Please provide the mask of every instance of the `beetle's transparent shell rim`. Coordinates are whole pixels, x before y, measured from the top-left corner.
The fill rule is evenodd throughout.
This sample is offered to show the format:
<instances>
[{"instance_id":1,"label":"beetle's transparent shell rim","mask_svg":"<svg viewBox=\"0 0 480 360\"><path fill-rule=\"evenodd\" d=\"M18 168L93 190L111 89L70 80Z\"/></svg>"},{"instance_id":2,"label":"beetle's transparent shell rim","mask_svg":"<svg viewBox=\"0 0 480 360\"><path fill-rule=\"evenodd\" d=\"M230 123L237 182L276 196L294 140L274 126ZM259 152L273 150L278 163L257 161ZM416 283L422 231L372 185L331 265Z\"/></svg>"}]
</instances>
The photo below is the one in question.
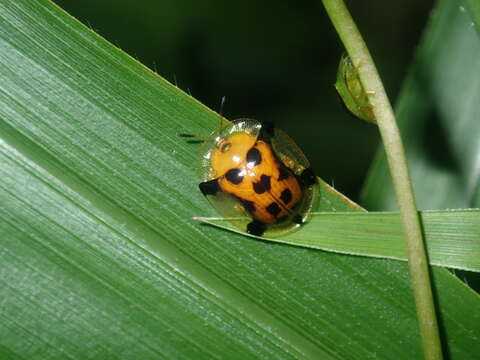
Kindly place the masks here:
<instances>
[{"instance_id":1,"label":"beetle's transparent shell rim","mask_svg":"<svg viewBox=\"0 0 480 360\"><path fill-rule=\"evenodd\" d=\"M213 134L204 144L201 149L200 174L201 181L204 182L214 179L223 174L217 174L212 167L211 162L213 152L227 139L232 135L236 133L246 133L252 136L253 140L257 138L262 127L262 123L254 119L237 119ZM299 176L302 172L310 166L308 160L301 150L287 134L279 129L275 128L275 134L271 140L272 149L279 160L292 171L295 175ZM273 224L269 224L265 232L262 236L267 237L275 237L289 233L296 230L302 226L290 220L295 215L300 215L304 222L307 222L311 211L315 208L318 196L318 184L313 185L305 188L303 198L295 208L293 214L281 223ZM234 197L227 193L219 192L215 195L207 195L208 200L221 216L229 220L232 225L242 231L246 231L247 225L254 218L243 207L241 203Z\"/></svg>"}]
</instances>

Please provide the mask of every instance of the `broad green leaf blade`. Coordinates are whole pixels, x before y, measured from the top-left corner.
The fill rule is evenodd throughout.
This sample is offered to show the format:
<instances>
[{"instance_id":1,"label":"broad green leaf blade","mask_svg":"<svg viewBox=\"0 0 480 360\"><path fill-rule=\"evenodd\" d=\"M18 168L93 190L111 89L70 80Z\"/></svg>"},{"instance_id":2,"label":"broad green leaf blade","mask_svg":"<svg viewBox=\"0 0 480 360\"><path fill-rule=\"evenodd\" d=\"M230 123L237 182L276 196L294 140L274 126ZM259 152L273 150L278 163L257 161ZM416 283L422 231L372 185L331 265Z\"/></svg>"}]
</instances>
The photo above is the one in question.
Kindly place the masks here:
<instances>
[{"instance_id":1,"label":"broad green leaf blade","mask_svg":"<svg viewBox=\"0 0 480 360\"><path fill-rule=\"evenodd\" d=\"M418 204L421 209L480 207L480 76L480 37L474 26L468 11L458 0L454 1L441 1L439 8L434 14L431 26L425 35L415 61L396 108L397 117L404 140ZM364 191L364 206L370 210L392 210L396 208L393 189L384 153L379 152Z\"/></svg>"},{"instance_id":2,"label":"broad green leaf blade","mask_svg":"<svg viewBox=\"0 0 480 360\"><path fill-rule=\"evenodd\" d=\"M176 358L201 356L208 358L223 355L240 359L258 354L267 357L280 347L284 357L312 358L318 356L329 358L327 354L241 294L183 253L166 242L159 242L160 234L118 208L111 211L99 211L90 205L100 200L93 195L85 199L4 143L1 148L2 201L0 233L2 237L2 308L2 341L4 346L23 357L34 358L35 348L27 351L23 339L49 348L42 356L51 357L83 358L86 351L100 351L102 357L141 358L164 356ZM150 244L154 254L135 243L139 239ZM105 203L102 210L108 210L109 204ZM274 326L273 332L264 326ZM216 343L218 338L223 338L221 344ZM78 191L83 187L73 185Z\"/></svg>"},{"instance_id":3,"label":"broad green leaf blade","mask_svg":"<svg viewBox=\"0 0 480 360\"><path fill-rule=\"evenodd\" d=\"M346 254L395 259L407 261L407 259L400 216L399 213L385 212L366 213L366 212L326 213L313 213L309 223L299 231L279 238L260 238L268 241ZM475 209L462 210L426 211L421 212L421 219L428 251L430 264L459 269L480 272L480 209ZM231 226L235 219L213 218L203 218L197 218L202 222L233 231L238 232L237 228ZM243 235L254 237L248 234Z\"/></svg>"},{"instance_id":4,"label":"broad green leaf blade","mask_svg":"<svg viewBox=\"0 0 480 360\"><path fill-rule=\"evenodd\" d=\"M246 359L250 358L359 359L408 359L421 357L413 302L405 263L338 255L256 241L196 224L189 219L195 215L214 216L213 211L197 189L195 170L195 146L178 140L177 132L206 133L216 125L216 115L109 44L46 0L0 0L0 260L0 299L0 358L107 358ZM480 313L478 296L443 269L433 270L446 339L452 359L473 358L480 350L477 335ZM337 211L350 210L338 201Z\"/></svg>"}]
</instances>

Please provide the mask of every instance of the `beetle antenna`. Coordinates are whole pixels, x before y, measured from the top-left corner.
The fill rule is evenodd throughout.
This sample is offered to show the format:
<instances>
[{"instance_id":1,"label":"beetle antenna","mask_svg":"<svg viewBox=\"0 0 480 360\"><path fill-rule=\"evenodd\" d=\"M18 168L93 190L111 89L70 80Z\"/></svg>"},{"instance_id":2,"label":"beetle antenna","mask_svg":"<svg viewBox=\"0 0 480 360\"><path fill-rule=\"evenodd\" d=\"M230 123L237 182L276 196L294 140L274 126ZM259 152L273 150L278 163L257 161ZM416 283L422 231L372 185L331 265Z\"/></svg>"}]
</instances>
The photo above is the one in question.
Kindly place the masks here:
<instances>
[{"instance_id":1,"label":"beetle antenna","mask_svg":"<svg viewBox=\"0 0 480 360\"><path fill-rule=\"evenodd\" d=\"M176 136L186 138L193 139L186 142L198 143L202 143L206 141L209 137L207 136L201 136L185 133L177 133Z\"/></svg>"},{"instance_id":2,"label":"beetle antenna","mask_svg":"<svg viewBox=\"0 0 480 360\"><path fill-rule=\"evenodd\" d=\"M198 138L198 136L192 134L184 133L177 133L177 136L187 138Z\"/></svg>"},{"instance_id":3,"label":"beetle antenna","mask_svg":"<svg viewBox=\"0 0 480 360\"><path fill-rule=\"evenodd\" d=\"M224 106L226 98L224 95L221 100L219 112L219 116L218 131L217 133L220 133L222 129L223 115Z\"/></svg>"},{"instance_id":4,"label":"beetle antenna","mask_svg":"<svg viewBox=\"0 0 480 360\"><path fill-rule=\"evenodd\" d=\"M178 133L177 136L185 138L189 138L194 140L195 142L200 141L198 142L203 142L210 138L212 136L202 136L185 133ZM218 128L217 132L218 134L222 130L223 116L223 111L226 98L224 95L221 100L219 114Z\"/></svg>"}]
</instances>

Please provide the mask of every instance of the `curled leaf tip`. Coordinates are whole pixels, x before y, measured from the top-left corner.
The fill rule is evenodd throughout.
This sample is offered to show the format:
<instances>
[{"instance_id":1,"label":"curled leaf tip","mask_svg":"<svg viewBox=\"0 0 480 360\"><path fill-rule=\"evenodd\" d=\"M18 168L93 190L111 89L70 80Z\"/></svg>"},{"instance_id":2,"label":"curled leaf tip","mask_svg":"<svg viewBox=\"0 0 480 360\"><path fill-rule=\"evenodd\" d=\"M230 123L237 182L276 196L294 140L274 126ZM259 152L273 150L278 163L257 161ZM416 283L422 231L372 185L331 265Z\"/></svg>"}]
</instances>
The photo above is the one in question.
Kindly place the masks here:
<instances>
[{"instance_id":1,"label":"curled leaf tip","mask_svg":"<svg viewBox=\"0 0 480 360\"><path fill-rule=\"evenodd\" d=\"M373 91L366 91L363 86L359 77L357 67L352 62L348 55L343 55L340 60L335 87L341 101L347 110L349 112L356 117L371 123L376 123L372 108L368 96L376 93Z\"/></svg>"}]
</instances>

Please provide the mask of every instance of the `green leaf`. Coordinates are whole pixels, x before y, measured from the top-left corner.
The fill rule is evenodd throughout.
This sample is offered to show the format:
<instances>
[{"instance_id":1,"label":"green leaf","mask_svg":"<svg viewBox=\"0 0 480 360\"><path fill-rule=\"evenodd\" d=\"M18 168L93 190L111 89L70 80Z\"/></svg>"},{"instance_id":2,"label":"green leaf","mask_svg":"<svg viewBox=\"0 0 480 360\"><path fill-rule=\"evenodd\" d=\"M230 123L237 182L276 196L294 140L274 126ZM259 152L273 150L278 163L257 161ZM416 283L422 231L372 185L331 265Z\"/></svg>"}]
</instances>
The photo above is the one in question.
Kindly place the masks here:
<instances>
[{"instance_id":1,"label":"green leaf","mask_svg":"<svg viewBox=\"0 0 480 360\"><path fill-rule=\"evenodd\" d=\"M245 220L236 218L208 217L194 217L195 220L253 238L296 246L304 247L346 254L395 259L406 261L407 257L399 212L367 212L358 205L342 195L325 182L319 178L319 188L320 200L318 204L317 212L312 213L308 224L299 231L277 238L257 237L238 230L235 222ZM478 272L480 271L480 209L467 209L463 210L434 210L421 212L422 226L428 251L430 264L447 267ZM340 212L346 210L350 212Z\"/></svg>"},{"instance_id":2,"label":"green leaf","mask_svg":"<svg viewBox=\"0 0 480 360\"><path fill-rule=\"evenodd\" d=\"M355 212L341 213L325 212L321 213L312 213L308 224L299 231L279 238L269 238L263 237L259 239L280 243L346 254L395 259L407 261L407 257L399 213L388 212L360 213ZM459 269L480 272L480 209L475 209L462 210L426 211L421 212L421 219L428 251L430 264ZM205 223L240 233L237 228L232 226L236 219L212 218L201 217L196 219ZM245 233L241 233L247 236L256 237Z\"/></svg>"},{"instance_id":3,"label":"green leaf","mask_svg":"<svg viewBox=\"0 0 480 360\"><path fill-rule=\"evenodd\" d=\"M206 133L216 127L217 115L120 51L46 0L0 0L0 263L0 358L44 359L49 358L116 358L235 359L258 358L352 359L356 358L409 359L421 357L413 302L406 263L338 255L256 241L191 222L191 216L211 216L215 214L197 189L195 171L196 147L175 137L178 132ZM480 320L479 297L444 269L433 270L445 338L452 359L474 358L480 351L476 329ZM348 211L339 200L337 211Z\"/></svg>"}]
</instances>

